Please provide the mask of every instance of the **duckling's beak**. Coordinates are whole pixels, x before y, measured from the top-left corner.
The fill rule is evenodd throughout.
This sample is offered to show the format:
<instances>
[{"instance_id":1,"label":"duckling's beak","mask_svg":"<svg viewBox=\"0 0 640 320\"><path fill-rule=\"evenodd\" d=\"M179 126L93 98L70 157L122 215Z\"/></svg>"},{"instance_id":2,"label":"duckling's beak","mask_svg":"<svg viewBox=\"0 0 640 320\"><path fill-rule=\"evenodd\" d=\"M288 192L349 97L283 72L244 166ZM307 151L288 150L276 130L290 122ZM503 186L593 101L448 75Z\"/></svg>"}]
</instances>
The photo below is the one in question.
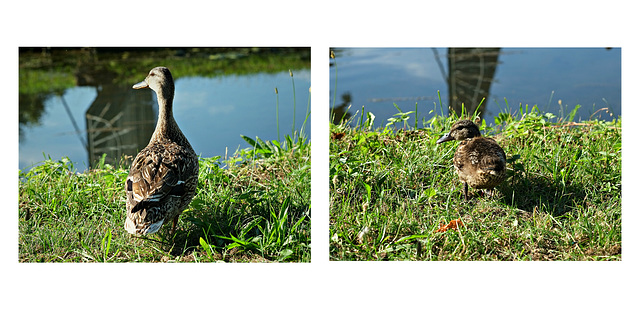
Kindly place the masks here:
<instances>
[{"instance_id":1,"label":"duckling's beak","mask_svg":"<svg viewBox=\"0 0 640 320\"><path fill-rule=\"evenodd\" d=\"M435 142L438 144L448 141L455 140L455 138L454 137L449 134L451 133L447 133L438 140Z\"/></svg>"},{"instance_id":2,"label":"duckling's beak","mask_svg":"<svg viewBox=\"0 0 640 320\"><path fill-rule=\"evenodd\" d=\"M133 84L133 89L138 89L147 88L148 86L147 82L146 81L142 81L138 83L134 85Z\"/></svg>"}]
</instances>

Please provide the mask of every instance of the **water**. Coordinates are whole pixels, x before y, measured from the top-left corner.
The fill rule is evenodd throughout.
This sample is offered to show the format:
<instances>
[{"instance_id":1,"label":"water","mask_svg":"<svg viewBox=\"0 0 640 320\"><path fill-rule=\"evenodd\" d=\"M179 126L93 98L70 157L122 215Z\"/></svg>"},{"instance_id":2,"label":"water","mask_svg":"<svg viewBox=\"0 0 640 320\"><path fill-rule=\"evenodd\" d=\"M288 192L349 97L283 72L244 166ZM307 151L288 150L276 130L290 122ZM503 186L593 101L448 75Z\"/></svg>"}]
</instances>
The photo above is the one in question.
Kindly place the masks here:
<instances>
[{"instance_id":1,"label":"water","mask_svg":"<svg viewBox=\"0 0 640 320\"><path fill-rule=\"evenodd\" d=\"M155 93L149 89L134 90L130 87L135 83L127 83L114 88L86 86L78 86L64 90L62 95L51 94L44 101L44 110L37 125L22 125L19 146L19 169L27 169L34 164L44 160L43 153L54 160L69 157L77 171L83 171L96 161L95 157L90 160L86 141L93 140L92 148L102 143L102 150L118 148L123 154L134 155L147 144L156 122L158 109ZM292 80L288 71L276 73L262 73L208 77L180 77L175 80L174 117L196 152L203 157L232 156L236 150L250 147L240 135L266 140L279 140L276 120L276 97L279 101L279 139L284 140L284 135L291 135L294 121L294 104ZM310 81L310 69L292 70L295 87L295 131L299 134L305 120L308 105ZM103 123L112 120L114 131L107 131L108 136L90 135L92 123L87 119L98 119ZM303 129L306 138L310 140L310 118ZM140 117L127 115L133 109L145 114ZM133 138L127 137L133 131L141 131ZM147 73L142 73L139 80L143 80ZM120 132L116 138L111 139L115 132ZM115 122L126 120L116 127ZM120 153L110 156L118 159ZM276 86L279 92L277 98L275 91Z\"/></svg>"},{"instance_id":2,"label":"water","mask_svg":"<svg viewBox=\"0 0 640 320\"><path fill-rule=\"evenodd\" d=\"M506 99L513 114L520 105L536 105L544 112L551 112L559 116L566 115L578 104L583 105L574 120L595 118L609 120L621 114L621 48L500 48L494 75L490 79L489 93L484 103L486 107L484 117L489 123L493 123L493 117L507 110ZM384 126L389 118L398 112L393 103L397 104L403 112L414 111L418 102L418 120L429 119L431 110L441 113L437 93L439 89L445 114L449 103L449 87L446 79L449 73L447 48L335 48L336 60L331 59L330 86L332 103L336 82L334 60L337 64L337 85L336 106L352 104L349 114L353 115L364 106L366 112L372 112L376 117L375 126ZM471 82L473 74L464 79L464 63L457 63L460 68L454 69L458 78ZM415 120L412 114L409 124L413 125ZM491 61L487 58L484 62L488 65ZM607 107L607 112L597 110ZM467 101L466 108L472 105Z\"/></svg>"}]
</instances>

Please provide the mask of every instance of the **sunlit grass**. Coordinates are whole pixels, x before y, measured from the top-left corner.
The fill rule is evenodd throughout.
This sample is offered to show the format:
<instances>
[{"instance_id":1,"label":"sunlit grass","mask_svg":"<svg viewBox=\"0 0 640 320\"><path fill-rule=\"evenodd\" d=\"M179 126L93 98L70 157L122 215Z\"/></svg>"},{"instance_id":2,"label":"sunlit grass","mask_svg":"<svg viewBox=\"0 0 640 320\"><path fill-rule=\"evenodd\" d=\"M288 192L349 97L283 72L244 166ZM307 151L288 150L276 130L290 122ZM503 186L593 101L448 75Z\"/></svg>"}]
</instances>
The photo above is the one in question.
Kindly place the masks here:
<instances>
[{"instance_id":1,"label":"sunlit grass","mask_svg":"<svg viewBox=\"0 0 640 320\"><path fill-rule=\"evenodd\" d=\"M311 143L301 129L285 136L283 141L243 137L251 146L228 158L201 158L197 193L187 210L181 214L176 234L169 235L169 227L164 227L156 234L145 237L130 236L123 228L125 217L125 200L124 183L129 171L127 166L104 164L104 157L92 170L77 173L68 157L56 161L46 156L43 162L19 172L19 262L206 262L310 262ZM308 104L305 124L310 115Z\"/></svg>"},{"instance_id":2,"label":"sunlit grass","mask_svg":"<svg viewBox=\"0 0 640 320\"><path fill-rule=\"evenodd\" d=\"M457 144L443 146L434 144L457 118L433 115L428 119L422 119L422 128L411 127L413 113L400 111L384 128L371 125L376 116L364 110L350 122L331 126L330 162L330 256L333 260L621 260L621 122L588 121L577 123L572 121L578 107L564 119L556 119L555 115L524 106L512 113L505 112L496 117L494 127L488 127L484 121L480 126L484 133L495 138L507 153L509 177L498 189L497 195L488 197L474 189L470 201L465 201L461 193L462 186L452 168L452 157ZM459 218L463 223L462 227L444 232L434 232L442 225Z\"/></svg>"},{"instance_id":3,"label":"sunlit grass","mask_svg":"<svg viewBox=\"0 0 640 320\"><path fill-rule=\"evenodd\" d=\"M188 209L182 214L176 235L172 237L168 233L169 228L163 228L158 234L147 237L135 237L128 234L123 227L125 216L124 183L129 170L105 164L100 168L76 174L67 158L56 161L49 159L25 172L20 172L19 209L19 260L25 262L112 262L135 261L143 262L164 261L310 261L310 187L309 144L290 153L250 162L228 163L228 169L222 169L218 158L201 159L198 193Z\"/></svg>"}]
</instances>

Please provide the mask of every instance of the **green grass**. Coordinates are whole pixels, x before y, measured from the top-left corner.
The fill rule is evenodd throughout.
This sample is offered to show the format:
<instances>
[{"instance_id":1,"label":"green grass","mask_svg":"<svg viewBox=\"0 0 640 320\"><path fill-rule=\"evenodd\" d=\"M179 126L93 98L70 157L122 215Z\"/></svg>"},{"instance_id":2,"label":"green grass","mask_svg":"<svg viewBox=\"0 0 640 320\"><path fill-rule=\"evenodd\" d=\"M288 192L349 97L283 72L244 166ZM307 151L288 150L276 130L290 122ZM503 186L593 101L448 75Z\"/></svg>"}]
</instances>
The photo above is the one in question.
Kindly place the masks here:
<instances>
[{"instance_id":1,"label":"green grass","mask_svg":"<svg viewBox=\"0 0 640 320\"><path fill-rule=\"evenodd\" d=\"M181 215L176 234L172 236L168 235L170 227L163 227L158 234L145 237L133 237L124 230L125 210L124 182L129 169L104 164L95 169L78 174L74 172L71 162L66 159L56 161L49 159L25 172L20 171L19 196L19 262L131 262L185 261L206 262L215 261L242 262L265 261L310 261L310 145L301 139L291 150L268 156L245 160L240 156L222 162L217 158L201 159L198 192L188 209Z\"/></svg>"},{"instance_id":2,"label":"green grass","mask_svg":"<svg viewBox=\"0 0 640 320\"><path fill-rule=\"evenodd\" d=\"M495 138L507 153L509 176L492 198L470 188L471 199L466 202L452 164L452 156L458 144L436 145L435 141L447 131L456 118L437 116L423 122L423 128L416 129L401 110L384 128L372 129L375 117L369 113L354 117L356 124L331 125L330 166L330 260L621 260L621 118L611 122L597 121L571 122L578 107L565 119L556 120L552 114L543 114L535 107L513 114L503 113L496 117L496 127L480 126L485 134ZM441 225L460 218L464 226L456 230L435 232ZM397 123L402 124L403 129L394 129Z\"/></svg>"},{"instance_id":3,"label":"green grass","mask_svg":"<svg viewBox=\"0 0 640 320\"><path fill-rule=\"evenodd\" d=\"M128 234L123 227L126 215L124 185L129 170L123 160L117 167L104 163L105 156L93 170L76 173L70 160L66 158L56 161L49 158L27 170L19 172L19 262L206 262L309 262L311 257L310 246L310 229L311 173L310 160L311 146L303 130L310 113L310 98L305 121L299 133L292 129L292 136L286 135L284 141L264 141L258 138L241 137L252 147L236 152L230 159L201 158L197 193L190 205L181 215L176 234L169 235L170 227L165 226L156 234L145 237L137 237Z\"/></svg>"}]
</instances>

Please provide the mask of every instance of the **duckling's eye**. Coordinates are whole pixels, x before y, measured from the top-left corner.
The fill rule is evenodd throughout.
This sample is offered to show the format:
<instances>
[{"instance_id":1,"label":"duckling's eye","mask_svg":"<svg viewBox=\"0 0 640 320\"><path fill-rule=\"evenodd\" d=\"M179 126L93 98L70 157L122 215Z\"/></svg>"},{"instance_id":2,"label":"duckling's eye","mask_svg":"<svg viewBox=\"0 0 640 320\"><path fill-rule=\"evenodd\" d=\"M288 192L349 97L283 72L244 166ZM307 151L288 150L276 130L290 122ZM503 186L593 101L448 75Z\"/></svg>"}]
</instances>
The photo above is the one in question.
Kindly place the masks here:
<instances>
[{"instance_id":1,"label":"duckling's eye","mask_svg":"<svg viewBox=\"0 0 640 320\"><path fill-rule=\"evenodd\" d=\"M152 72L148 75L153 76L155 76L155 74L156 73Z\"/></svg>"}]
</instances>

